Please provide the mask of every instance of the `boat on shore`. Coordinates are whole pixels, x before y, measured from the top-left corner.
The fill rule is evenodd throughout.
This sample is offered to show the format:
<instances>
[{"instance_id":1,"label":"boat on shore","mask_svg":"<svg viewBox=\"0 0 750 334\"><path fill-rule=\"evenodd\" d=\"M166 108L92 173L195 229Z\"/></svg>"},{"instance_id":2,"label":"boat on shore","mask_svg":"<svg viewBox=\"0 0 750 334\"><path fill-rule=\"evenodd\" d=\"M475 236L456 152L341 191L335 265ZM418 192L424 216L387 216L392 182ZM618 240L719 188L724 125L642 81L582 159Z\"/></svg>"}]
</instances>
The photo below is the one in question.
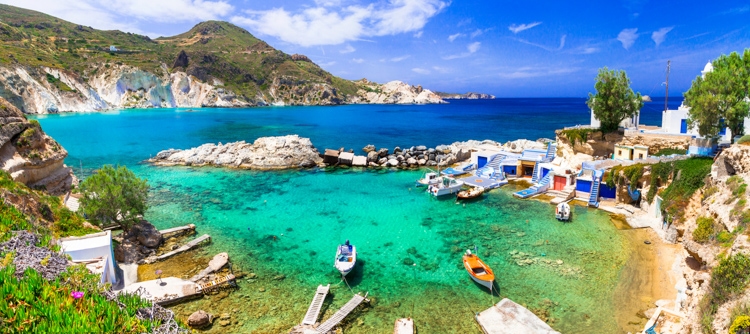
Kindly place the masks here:
<instances>
[{"instance_id":1,"label":"boat on shore","mask_svg":"<svg viewBox=\"0 0 750 334\"><path fill-rule=\"evenodd\" d=\"M569 221L571 216L571 209L568 203L564 202L563 203L559 203L556 207L556 219L559 221Z\"/></svg>"},{"instance_id":2,"label":"boat on shore","mask_svg":"<svg viewBox=\"0 0 750 334\"><path fill-rule=\"evenodd\" d=\"M484 192L484 188L482 187L471 187L470 189L459 191L457 194L457 200L466 200L475 199L481 196Z\"/></svg>"},{"instance_id":3,"label":"boat on shore","mask_svg":"<svg viewBox=\"0 0 750 334\"><path fill-rule=\"evenodd\" d=\"M401 318L396 320L394 328L394 334L414 334L415 332L414 324L413 319L409 318Z\"/></svg>"},{"instance_id":4,"label":"boat on shore","mask_svg":"<svg viewBox=\"0 0 750 334\"><path fill-rule=\"evenodd\" d=\"M440 178L436 172L427 172L423 175L424 176L416 181L416 185L417 187L428 186L440 182Z\"/></svg>"},{"instance_id":5,"label":"boat on shore","mask_svg":"<svg viewBox=\"0 0 750 334\"><path fill-rule=\"evenodd\" d=\"M454 194L458 193L464 184L464 182L456 179L445 177L439 177L440 182L428 186L428 192L432 195L438 197L446 195Z\"/></svg>"},{"instance_id":6,"label":"boat on shore","mask_svg":"<svg viewBox=\"0 0 750 334\"><path fill-rule=\"evenodd\" d=\"M350 273L356 264L356 259L357 255L356 251L356 247L350 244L348 239L346 242L338 247L337 250L334 266L341 274L343 277Z\"/></svg>"},{"instance_id":7,"label":"boat on shore","mask_svg":"<svg viewBox=\"0 0 750 334\"><path fill-rule=\"evenodd\" d=\"M467 250L463 257L463 263L466 270L472 279L473 280L481 285L487 287L492 292L495 276L490 267L480 259L477 255L472 253L471 250Z\"/></svg>"}]
</instances>

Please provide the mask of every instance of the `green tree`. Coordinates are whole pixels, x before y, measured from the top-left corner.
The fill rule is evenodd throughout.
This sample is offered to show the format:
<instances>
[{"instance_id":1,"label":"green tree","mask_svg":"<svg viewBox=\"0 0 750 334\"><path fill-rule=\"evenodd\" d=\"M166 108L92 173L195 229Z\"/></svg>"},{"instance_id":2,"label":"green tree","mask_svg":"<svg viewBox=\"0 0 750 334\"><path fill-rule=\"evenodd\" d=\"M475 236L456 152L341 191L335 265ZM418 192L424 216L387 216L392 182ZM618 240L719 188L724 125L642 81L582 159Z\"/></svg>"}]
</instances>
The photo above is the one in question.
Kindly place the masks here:
<instances>
[{"instance_id":1,"label":"green tree","mask_svg":"<svg viewBox=\"0 0 750 334\"><path fill-rule=\"evenodd\" d=\"M596 94L589 93L589 97L586 103L592 109L595 116L600 122L601 130L604 133L609 133L617 130L621 121L627 118L638 114L643 105L642 97L640 93L634 93L630 86L630 81L624 70L616 71L604 67L599 70L595 83Z\"/></svg>"},{"instance_id":2,"label":"green tree","mask_svg":"<svg viewBox=\"0 0 750 334\"><path fill-rule=\"evenodd\" d=\"M729 55L723 55L712 62L713 71L697 77L693 82L690 89L684 94L685 104L690 107L687 123L691 127L696 126L700 135L709 138L716 138L724 125L731 130L733 136L744 135L744 121L747 116L750 105L747 100L750 87L750 49L746 49L741 57L738 52L733 52Z\"/></svg>"},{"instance_id":3,"label":"green tree","mask_svg":"<svg viewBox=\"0 0 750 334\"><path fill-rule=\"evenodd\" d=\"M109 221L119 224L126 232L134 224L140 221L140 217L147 209L147 195L149 187L146 180L139 178L125 166L117 166L105 165L93 175L86 178L80 185L80 190L83 196L80 200L83 211L90 219L100 224Z\"/></svg>"}]
</instances>

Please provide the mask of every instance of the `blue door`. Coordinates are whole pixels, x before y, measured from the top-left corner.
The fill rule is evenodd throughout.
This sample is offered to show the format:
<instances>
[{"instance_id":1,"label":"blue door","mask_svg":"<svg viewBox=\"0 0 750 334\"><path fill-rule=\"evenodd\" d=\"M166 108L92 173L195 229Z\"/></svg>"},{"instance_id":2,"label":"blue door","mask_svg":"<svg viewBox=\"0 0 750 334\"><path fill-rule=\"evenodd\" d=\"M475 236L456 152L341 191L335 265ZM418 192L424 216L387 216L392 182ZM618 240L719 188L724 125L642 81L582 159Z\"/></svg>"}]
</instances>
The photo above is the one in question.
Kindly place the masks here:
<instances>
[{"instance_id":1,"label":"blue door","mask_svg":"<svg viewBox=\"0 0 750 334\"><path fill-rule=\"evenodd\" d=\"M682 119L681 122L680 133L687 133L687 123L686 119Z\"/></svg>"},{"instance_id":2,"label":"blue door","mask_svg":"<svg viewBox=\"0 0 750 334\"><path fill-rule=\"evenodd\" d=\"M477 168L481 168L485 166L487 163L487 157L479 156L477 158Z\"/></svg>"},{"instance_id":3,"label":"blue door","mask_svg":"<svg viewBox=\"0 0 750 334\"><path fill-rule=\"evenodd\" d=\"M725 121L726 120L722 119L720 121L720 130L721 128L719 135L723 136L726 135L726 128Z\"/></svg>"},{"instance_id":4,"label":"blue door","mask_svg":"<svg viewBox=\"0 0 750 334\"><path fill-rule=\"evenodd\" d=\"M550 170L545 168L542 168L542 178L543 178L548 174Z\"/></svg>"}]
</instances>

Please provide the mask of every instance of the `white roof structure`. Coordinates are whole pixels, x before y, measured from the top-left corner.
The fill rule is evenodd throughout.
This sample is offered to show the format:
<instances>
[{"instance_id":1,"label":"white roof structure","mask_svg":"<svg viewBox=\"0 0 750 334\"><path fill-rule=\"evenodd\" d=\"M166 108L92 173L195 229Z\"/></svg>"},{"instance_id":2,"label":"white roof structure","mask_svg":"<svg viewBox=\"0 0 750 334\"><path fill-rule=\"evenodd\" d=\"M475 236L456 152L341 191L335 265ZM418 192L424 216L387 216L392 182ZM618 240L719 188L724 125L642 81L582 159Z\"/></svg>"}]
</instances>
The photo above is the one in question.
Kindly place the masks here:
<instances>
[{"instance_id":1,"label":"white roof structure","mask_svg":"<svg viewBox=\"0 0 750 334\"><path fill-rule=\"evenodd\" d=\"M62 252L70 256L73 262L84 263L89 270L96 274L101 274L101 283L111 283L114 287L123 280L118 277L117 266L113 255L111 231L105 231L78 237L73 237L63 238L59 240Z\"/></svg>"},{"instance_id":2,"label":"white roof structure","mask_svg":"<svg viewBox=\"0 0 750 334\"><path fill-rule=\"evenodd\" d=\"M705 74L709 73L713 71L713 66L711 62L709 60L705 66L703 70L702 72L701 70L702 77L705 78Z\"/></svg>"}]
</instances>

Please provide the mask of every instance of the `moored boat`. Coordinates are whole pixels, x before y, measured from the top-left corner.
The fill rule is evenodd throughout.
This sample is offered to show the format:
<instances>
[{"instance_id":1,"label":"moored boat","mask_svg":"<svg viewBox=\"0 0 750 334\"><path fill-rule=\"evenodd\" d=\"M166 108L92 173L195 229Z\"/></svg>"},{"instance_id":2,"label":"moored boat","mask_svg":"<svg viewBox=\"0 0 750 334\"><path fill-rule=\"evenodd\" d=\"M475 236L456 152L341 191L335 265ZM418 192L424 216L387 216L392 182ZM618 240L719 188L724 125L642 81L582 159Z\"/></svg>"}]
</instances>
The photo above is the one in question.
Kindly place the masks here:
<instances>
[{"instance_id":1,"label":"moored boat","mask_svg":"<svg viewBox=\"0 0 750 334\"><path fill-rule=\"evenodd\" d=\"M414 334L415 332L414 324L413 319L409 318L401 318L397 320L396 320L394 328L394 334Z\"/></svg>"},{"instance_id":2,"label":"moored boat","mask_svg":"<svg viewBox=\"0 0 750 334\"><path fill-rule=\"evenodd\" d=\"M569 221L570 219L571 213L571 209L568 203L562 202L564 203L559 203L556 207L556 219L559 221Z\"/></svg>"},{"instance_id":3,"label":"moored boat","mask_svg":"<svg viewBox=\"0 0 750 334\"><path fill-rule=\"evenodd\" d=\"M458 193L464 184L464 182L462 181L446 177L439 177L440 182L433 184L428 187L428 192L434 196L438 197L441 196Z\"/></svg>"},{"instance_id":4,"label":"moored boat","mask_svg":"<svg viewBox=\"0 0 750 334\"><path fill-rule=\"evenodd\" d=\"M440 178L436 172L427 172L423 175L424 176L416 181L416 186L419 187L424 186L428 186L440 182Z\"/></svg>"},{"instance_id":5,"label":"moored boat","mask_svg":"<svg viewBox=\"0 0 750 334\"><path fill-rule=\"evenodd\" d=\"M348 239L345 244L339 245L337 251L334 265L336 269L340 272L342 276L346 276L354 267L356 263L356 247L350 244Z\"/></svg>"},{"instance_id":6,"label":"moored boat","mask_svg":"<svg viewBox=\"0 0 750 334\"><path fill-rule=\"evenodd\" d=\"M466 270L474 281L486 287L492 291L493 284L495 277L493 272L490 267L479 258L476 254L472 254L471 250L467 250L463 257L464 266Z\"/></svg>"},{"instance_id":7,"label":"moored boat","mask_svg":"<svg viewBox=\"0 0 750 334\"><path fill-rule=\"evenodd\" d=\"M472 187L471 189L459 191L457 194L457 200L465 200L474 199L480 197L484 192L484 188L480 187Z\"/></svg>"}]
</instances>

